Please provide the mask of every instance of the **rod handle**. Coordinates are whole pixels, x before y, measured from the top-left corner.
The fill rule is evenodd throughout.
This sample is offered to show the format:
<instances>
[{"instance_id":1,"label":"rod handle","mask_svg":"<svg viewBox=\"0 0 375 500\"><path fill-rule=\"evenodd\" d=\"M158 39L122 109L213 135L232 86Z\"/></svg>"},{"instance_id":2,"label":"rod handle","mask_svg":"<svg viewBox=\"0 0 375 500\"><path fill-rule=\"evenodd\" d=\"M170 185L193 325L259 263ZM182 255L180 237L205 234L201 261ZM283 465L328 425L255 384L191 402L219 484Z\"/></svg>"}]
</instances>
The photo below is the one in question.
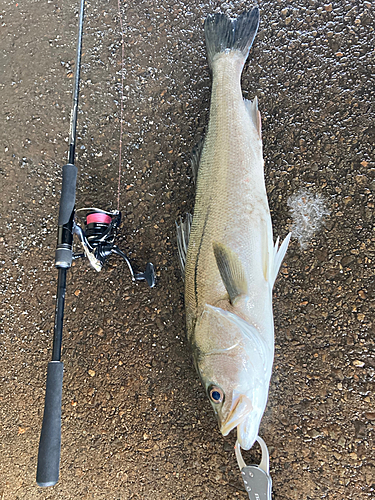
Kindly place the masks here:
<instances>
[{"instance_id":1,"label":"rod handle","mask_svg":"<svg viewBox=\"0 0 375 500\"><path fill-rule=\"evenodd\" d=\"M72 213L74 209L76 193L77 171L77 166L68 163L62 167L62 186L60 202L59 213L58 225L63 226L64 224L68 224Z\"/></svg>"},{"instance_id":2,"label":"rod handle","mask_svg":"<svg viewBox=\"0 0 375 500\"><path fill-rule=\"evenodd\" d=\"M58 225L58 238L55 256L55 266L58 268L70 268L72 264L72 252L73 232L74 210L76 193L77 167L72 164L67 164L63 166L61 198L60 201Z\"/></svg>"},{"instance_id":3,"label":"rod handle","mask_svg":"<svg viewBox=\"0 0 375 500\"><path fill-rule=\"evenodd\" d=\"M42 427L39 445L37 471L36 481L39 486L44 487L53 486L58 482L59 476L60 455L61 443L61 412L62 394L63 372L63 363L59 361L52 361L48 363L44 413Z\"/></svg>"}]
</instances>

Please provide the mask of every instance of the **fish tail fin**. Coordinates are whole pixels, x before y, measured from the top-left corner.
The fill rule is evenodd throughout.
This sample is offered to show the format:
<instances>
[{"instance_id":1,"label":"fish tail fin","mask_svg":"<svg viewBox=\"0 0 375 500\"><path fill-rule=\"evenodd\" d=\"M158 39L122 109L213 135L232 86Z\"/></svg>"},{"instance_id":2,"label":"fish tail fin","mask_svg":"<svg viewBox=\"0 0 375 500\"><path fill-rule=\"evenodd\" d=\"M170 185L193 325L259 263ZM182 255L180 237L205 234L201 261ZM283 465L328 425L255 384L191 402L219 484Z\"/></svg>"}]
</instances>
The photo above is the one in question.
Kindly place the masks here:
<instances>
[{"instance_id":1,"label":"fish tail fin","mask_svg":"<svg viewBox=\"0 0 375 500\"><path fill-rule=\"evenodd\" d=\"M245 63L259 26L259 10L257 6L250 11L245 12L236 19L232 19L224 14L219 13L208 15L205 21L204 27L209 66L212 68L213 61L216 54L230 50L236 50L242 53Z\"/></svg>"}]
</instances>

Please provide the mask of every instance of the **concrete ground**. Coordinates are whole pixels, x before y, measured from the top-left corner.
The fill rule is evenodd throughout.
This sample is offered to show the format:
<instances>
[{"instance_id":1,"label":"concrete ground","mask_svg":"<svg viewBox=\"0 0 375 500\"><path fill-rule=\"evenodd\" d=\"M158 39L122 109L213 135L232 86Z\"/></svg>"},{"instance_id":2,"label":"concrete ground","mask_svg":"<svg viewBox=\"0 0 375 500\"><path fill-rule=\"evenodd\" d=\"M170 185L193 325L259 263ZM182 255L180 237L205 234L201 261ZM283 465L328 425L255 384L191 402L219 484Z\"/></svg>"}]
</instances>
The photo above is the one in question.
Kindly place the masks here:
<instances>
[{"instance_id":1,"label":"concrete ground","mask_svg":"<svg viewBox=\"0 0 375 500\"><path fill-rule=\"evenodd\" d=\"M77 28L78 0L3 0L0 4L1 41L0 64L1 311L0 356L0 499L177 499L247 499L234 455L234 435L223 438L193 367L185 338L183 288L176 253L175 218L193 208L194 190L189 164L190 153L207 125L210 91L202 22L208 13L220 10L234 16L249 7L249 3L188 0L121 2L125 42L124 77L124 158L120 197L124 220L118 243L141 268L150 259L158 270L157 288L131 284L126 266L114 257L99 275L85 262L79 262L69 271L63 346L64 375L60 482L55 487L43 490L35 482L37 452L43 410L46 369L51 353L56 277L54 254L62 166L66 159ZM374 4L369 1L268 0L260 2L261 25L242 78L244 97L258 96L262 116L266 179L275 235L285 236L294 223L286 200L302 190L321 197L331 215L303 249L294 238L274 290L276 356L267 409L261 424L261 434L269 446L274 500L363 499L375 497L374 288L375 237L374 226ZM116 208L119 142L119 89L121 62L121 38L116 0L87 1L76 163L79 169L77 207L94 205L106 209ZM257 447L244 455L248 463L259 459Z\"/></svg>"}]
</instances>

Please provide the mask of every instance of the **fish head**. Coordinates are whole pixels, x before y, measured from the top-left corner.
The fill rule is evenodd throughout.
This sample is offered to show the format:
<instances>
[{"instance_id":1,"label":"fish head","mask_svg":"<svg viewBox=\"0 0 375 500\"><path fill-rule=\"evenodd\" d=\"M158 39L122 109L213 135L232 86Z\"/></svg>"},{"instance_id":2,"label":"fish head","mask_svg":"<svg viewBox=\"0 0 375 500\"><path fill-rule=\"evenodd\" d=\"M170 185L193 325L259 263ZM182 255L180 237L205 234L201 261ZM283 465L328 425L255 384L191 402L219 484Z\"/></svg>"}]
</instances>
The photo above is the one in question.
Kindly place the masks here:
<instances>
[{"instance_id":1,"label":"fish head","mask_svg":"<svg viewBox=\"0 0 375 500\"><path fill-rule=\"evenodd\" d=\"M195 363L218 421L221 432L225 437L232 430L237 428L237 438L242 448L246 450L251 448L257 437L260 423L267 401L273 358L273 345L270 349L265 343L257 329L235 314L217 307L207 305L195 329Z\"/></svg>"}]
</instances>

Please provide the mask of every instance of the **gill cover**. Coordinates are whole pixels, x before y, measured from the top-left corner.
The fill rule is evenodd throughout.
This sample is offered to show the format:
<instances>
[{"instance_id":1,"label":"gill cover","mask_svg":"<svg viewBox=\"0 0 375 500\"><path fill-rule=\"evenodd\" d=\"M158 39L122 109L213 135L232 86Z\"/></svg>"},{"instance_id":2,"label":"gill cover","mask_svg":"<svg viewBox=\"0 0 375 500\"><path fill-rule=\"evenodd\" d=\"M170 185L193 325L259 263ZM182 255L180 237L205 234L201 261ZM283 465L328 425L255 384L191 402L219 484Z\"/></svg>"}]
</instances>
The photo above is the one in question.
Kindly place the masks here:
<instances>
[{"instance_id":1,"label":"gill cover","mask_svg":"<svg viewBox=\"0 0 375 500\"><path fill-rule=\"evenodd\" d=\"M235 314L218 307L206 304L204 311L197 323L195 333L195 339L198 356L196 360L196 366L209 395L211 386L220 387L223 392L222 402L215 402L209 397L218 420L219 426L223 435L227 435L231 430L237 427L238 439L243 449L249 449L255 441L268 396L268 389L273 359L273 351L266 343L256 328Z\"/></svg>"}]
</instances>

